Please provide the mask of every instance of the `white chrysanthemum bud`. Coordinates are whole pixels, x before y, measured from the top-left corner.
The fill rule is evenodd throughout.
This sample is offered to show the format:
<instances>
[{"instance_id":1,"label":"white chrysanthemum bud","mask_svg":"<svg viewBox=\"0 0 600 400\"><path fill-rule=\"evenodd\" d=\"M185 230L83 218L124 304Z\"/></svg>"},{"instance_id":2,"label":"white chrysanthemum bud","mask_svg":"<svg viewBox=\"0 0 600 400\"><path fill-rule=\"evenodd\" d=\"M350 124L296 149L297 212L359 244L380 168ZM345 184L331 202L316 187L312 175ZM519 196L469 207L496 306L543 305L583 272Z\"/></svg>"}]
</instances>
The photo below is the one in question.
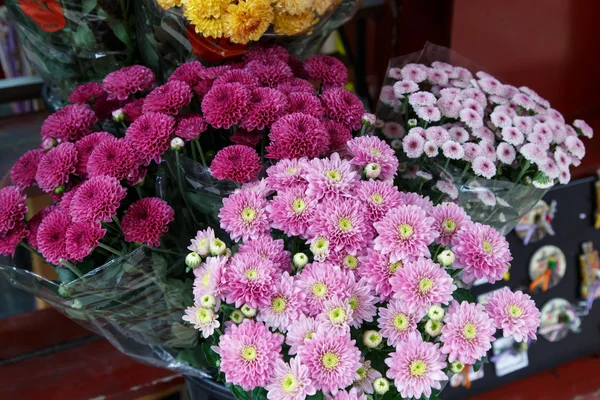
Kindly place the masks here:
<instances>
[{"instance_id":1,"label":"white chrysanthemum bud","mask_svg":"<svg viewBox=\"0 0 600 400\"><path fill-rule=\"evenodd\" d=\"M230 320L237 324L240 324L245 318L244 314L239 310L234 310L230 315Z\"/></svg>"},{"instance_id":2,"label":"white chrysanthemum bud","mask_svg":"<svg viewBox=\"0 0 600 400\"><path fill-rule=\"evenodd\" d=\"M171 149L176 151L181 150L185 145L185 143L182 138L176 137L171 140Z\"/></svg>"},{"instance_id":3,"label":"white chrysanthemum bud","mask_svg":"<svg viewBox=\"0 0 600 400\"><path fill-rule=\"evenodd\" d=\"M367 126L370 127L375 125L376 121L376 117L374 114L370 113L364 113L361 119L362 124Z\"/></svg>"},{"instance_id":4,"label":"white chrysanthemum bud","mask_svg":"<svg viewBox=\"0 0 600 400\"><path fill-rule=\"evenodd\" d=\"M369 330L363 333L363 344L368 347L370 348L374 348L378 347L381 343L383 339L383 337L380 332L379 332L375 330Z\"/></svg>"},{"instance_id":5,"label":"white chrysanthemum bud","mask_svg":"<svg viewBox=\"0 0 600 400\"><path fill-rule=\"evenodd\" d=\"M402 148L402 141L398 139L395 139L391 141L391 147L396 150Z\"/></svg>"},{"instance_id":6,"label":"white chrysanthemum bud","mask_svg":"<svg viewBox=\"0 0 600 400\"><path fill-rule=\"evenodd\" d=\"M443 324L443 323L439 321L435 321L431 319L427 321L425 325L425 329L426 333L433 337L436 337L440 335L442 330Z\"/></svg>"},{"instance_id":7,"label":"white chrysanthemum bud","mask_svg":"<svg viewBox=\"0 0 600 400\"><path fill-rule=\"evenodd\" d=\"M41 146L44 151L48 151L55 147L57 145L57 141L53 138L44 138L42 141Z\"/></svg>"},{"instance_id":8,"label":"white chrysanthemum bud","mask_svg":"<svg viewBox=\"0 0 600 400\"><path fill-rule=\"evenodd\" d=\"M376 378L373 382L373 388L375 393L381 395L383 395L389 391L390 387L389 381L386 378L382 377L378 377L380 378Z\"/></svg>"},{"instance_id":9,"label":"white chrysanthemum bud","mask_svg":"<svg viewBox=\"0 0 600 400\"><path fill-rule=\"evenodd\" d=\"M206 294L200 298L200 304L202 308L213 309L216 305L217 301L215 296L211 294Z\"/></svg>"},{"instance_id":10,"label":"white chrysanthemum bud","mask_svg":"<svg viewBox=\"0 0 600 400\"><path fill-rule=\"evenodd\" d=\"M293 257L293 263L296 268L300 269L304 267L308 262L309 260L306 254L302 253L295 253Z\"/></svg>"},{"instance_id":11,"label":"white chrysanthemum bud","mask_svg":"<svg viewBox=\"0 0 600 400\"><path fill-rule=\"evenodd\" d=\"M464 365L459 361L458 360L450 364L450 371L455 374L462 372L463 368L464 370Z\"/></svg>"},{"instance_id":12,"label":"white chrysanthemum bud","mask_svg":"<svg viewBox=\"0 0 600 400\"><path fill-rule=\"evenodd\" d=\"M416 127L418 123L417 120L417 119L412 118L414 119L409 119L407 122L407 126L410 128Z\"/></svg>"},{"instance_id":13,"label":"white chrysanthemum bud","mask_svg":"<svg viewBox=\"0 0 600 400\"><path fill-rule=\"evenodd\" d=\"M71 292L67 285L64 284L66 283L61 283L58 290L58 294L62 297L69 297L71 294Z\"/></svg>"},{"instance_id":14,"label":"white chrysanthemum bud","mask_svg":"<svg viewBox=\"0 0 600 400\"><path fill-rule=\"evenodd\" d=\"M441 306L437 305L433 305L429 307L427 314L430 319L434 321L440 321L444 318L445 313L444 309Z\"/></svg>"},{"instance_id":15,"label":"white chrysanthemum bud","mask_svg":"<svg viewBox=\"0 0 600 400\"><path fill-rule=\"evenodd\" d=\"M117 122L121 122L124 121L125 117L125 113L124 113L123 109L119 108L119 109L112 111L112 115L113 121Z\"/></svg>"},{"instance_id":16,"label":"white chrysanthemum bud","mask_svg":"<svg viewBox=\"0 0 600 400\"><path fill-rule=\"evenodd\" d=\"M216 238L210 241L210 254L213 256L220 256L225 254L227 249L227 248L225 244L221 239Z\"/></svg>"},{"instance_id":17,"label":"white chrysanthemum bud","mask_svg":"<svg viewBox=\"0 0 600 400\"><path fill-rule=\"evenodd\" d=\"M191 252L186 256L185 261L186 265L191 268L195 268L199 266L202 262L202 258L199 254L195 252Z\"/></svg>"},{"instance_id":18,"label":"white chrysanthemum bud","mask_svg":"<svg viewBox=\"0 0 600 400\"><path fill-rule=\"evenodd\" d=\"M329 240L325 237L319 237L311 243L310 248L311 251L317 260L321 258L325 258L329 251Z\"/></svg>"},{"instance_id":19,"label":"white chrysanthemum bud","mask_svg":"<svg viewBox=\"0 0 600 400\"><path fill-rule=\"evenodd\" d=\"M246 304L244 304L240 309L243 315L248 318L252 318L252 317L256 316L257 310L256 308L253 308Z\"/></svg>"},{"instance_id":20,"label":"white chrysanthemum bud","mask_svg":"<svg viewBox=\"0 0 600 400\"><path fill-rule=\"evenodd\" d=\"M455 256L453 252L450 250L443 250L437 257L438 262L444 267L448 267L452 266L455 260Z\"/></svg>"},{"instance_id":21,"label":"white chrysanthemum bud","mask_svg":"<svg viewBox=\"0 0 600 400\"><path fill-rule=\"evenodd\" d=\"M365 174L368 178L375 179L379 177L381 173L381 168L379 164L375 163L370 163L365 166L364 170Z\"/></svg>"}]
</instances>

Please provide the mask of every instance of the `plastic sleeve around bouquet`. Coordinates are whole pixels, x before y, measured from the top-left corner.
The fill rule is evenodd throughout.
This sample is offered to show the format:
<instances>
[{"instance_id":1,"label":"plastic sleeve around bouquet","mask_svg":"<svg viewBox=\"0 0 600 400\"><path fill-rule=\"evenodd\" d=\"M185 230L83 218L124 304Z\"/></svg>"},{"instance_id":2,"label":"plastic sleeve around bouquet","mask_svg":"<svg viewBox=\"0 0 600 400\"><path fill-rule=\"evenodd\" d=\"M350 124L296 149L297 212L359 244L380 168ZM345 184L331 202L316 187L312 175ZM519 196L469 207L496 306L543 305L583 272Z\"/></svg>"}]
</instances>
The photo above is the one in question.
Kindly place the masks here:
<instances>
[{"instance_id":1,"label":"plastic sleeve around bouquet","mask_svg":"<svg viewBox=\"0 0 600 400\"><path fill-rule=\"evenodd\" d=\"M185 308L193 303L192 278L176 279L186 268L181 260L173 261L161 254L148 248L142 247L120 259L114 259L67 284L60 285L24 269L0 264L0 274L5 276L13 285L44 300L53 307L86 328L104 337L121 352L145 364L169 369L197 377L207 377L209 371L199 361L192 366L187 359L199 342L199 332L181 320ZM60 268L59 273L68 273L67 268Z\"/></svg>"},{"instance_id":2,"label":"plastic sleeve around bouquet","mask_svg":"<svg viewBox=\"0 0 600 400\"><path fill-rule=\"evenodd\" d=\"M99 81L108 73L131 62L134 55L134 34L133 25L128 22L133 10L133 2L129 0L118 2L100 0L96 1L67 1L49 0L42 2L19 0L7 0L6 5L12 19L17 25L25 55L37 73L52 86L50 103L57 106L65 105L68 94L76 85L90 81Z\"/></svg>"}]
</instances>

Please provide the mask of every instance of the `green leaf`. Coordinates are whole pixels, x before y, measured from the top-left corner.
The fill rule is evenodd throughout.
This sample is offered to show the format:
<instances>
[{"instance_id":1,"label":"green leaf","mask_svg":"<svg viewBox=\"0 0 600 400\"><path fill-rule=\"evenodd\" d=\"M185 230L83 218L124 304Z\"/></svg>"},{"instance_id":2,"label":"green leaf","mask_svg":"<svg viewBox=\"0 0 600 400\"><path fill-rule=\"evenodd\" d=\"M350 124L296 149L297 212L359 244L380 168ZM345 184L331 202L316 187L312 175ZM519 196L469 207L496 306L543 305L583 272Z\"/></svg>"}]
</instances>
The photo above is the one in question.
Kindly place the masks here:
<instances>
[{"instance_id":1,"label":"green leaf","mask_svg":"<svg viewBox=\"0 0 600 400\"><path fill-rule=\"evenodd\" d=\"M257 387L251 392L251 396L253 400L261 400L266 398L266 395L267 393L265 389L261 387Z\"/></svg>"},{"instance_id":2,"label":"green leaf","mask_svg":"<svg viewBox=\"0 0 600 400\"><path fill-rule=\"evenodd\" d=\"M460 303L463 301L466 301L470 303L476 303L476 299L475 298L468 289L465 289L461 288L456 290L455 290L453 294L453 298Z\"/></svg>"},{"instance_id":3,"label":"green leaf","mask_svg":"<svg viewBox=\"0 0 600 400\"><path fill-rule=\"evenodd\" d=\"M480 370L485 363L489 363L489 359L488 361L487 357L483 357L474 364L473 363L473 368L474 372L476 372Z\"/></svg>"},{"instance_id":4,"label":"green leaf","mask_svg":"<svg viewBox=\"0 0 600 400\"><path fill-rule=\"evenodd\" d=\"M230 389L231 391L237 399L246 400L250 400L250 397L246 391L241 387L237 385L232 385Z\"/></svg>"},{"instance_id":5,"label":"green leaf","mask_svg":"<svg viewBox=\"0 0 600 400\"><path fill-rule=\"evenodd\" d=\"M78 26L77 30L73 34L73 39L76 45L84 49L92 49L96 46L96 42L94 34L87 24L82 23Z\"/></svg>"},{"instance_id":6,"label":"green leaf","mask_svg":"<svg viewBox=\"0 0 600 400\"><path fill-rule=\"evenodd\" d=\"M109 26L112 30L116 37L128 47L130 46L130 39L129 34L125 25L121 21L113 19L109 19L107 22Z\"/></svg>"},{"instance_id":7,"label":"green leaf","mask_svg":"<svg viewBox=\"0 0 600 400\"><path fill-rule=\"evenodd\" d=\"M83 14L87 15L95 8L97 4L97 0L83 0L82 3L82 10Z\"/></svg>"},{"instance_id":8,"label":"green leaf","mask_svg":"<svg viewBox=\"0 0 600 400\"><path fill-rule=\"evenodd\" d=\"M69 283L77 279L77 276L67 268L63 267L55 267L55 269L58 275L60 282L65 283Z\"/></svg>"},{"instance_id":9,"label":"green leaf","mask_svg":"<svg viewBox=\"0 0 600 400\"><path fill-rule=\"evenodd\" d=\"M198 343L198 331L189 325L185 325L181 323L174 323L171 327L172 338L166 341L165 345L172 347L183 348L190 348L195 347Z\"/></svg>"},{"instance_id":10,"label":"green leaf","mask_svg":"<svg viewBox=\"0 0 600 400\"><path fill-rule=\"evenodd\" d=\"M222 206L222 197L213 195L207 195L198 193L190 192L188 195L188 199L191 205L195 210L200 212L204 214L212 215L216 215Z\"/></svg>"},{"instance_id":11,"label":"green leaf","mask_svg":"<svg viewBox=\"0 0 600 400\"><path fill-rule=\"evenodd\" d=\"M308 396L305 398L308 400L324 400L324 397L323 392L319 391L314 394L316 395Z\"/></svg>"},{"instance_id":12,"label":"green leaf","mask_svg":"<svg viewBox=\"0 0 600 400\"><path fill-rule=\"evenodd\" d=\"M212 350L209 342L205 341L206 342L203 342L201 346L205 357L210 366L214 367L216 368L220 359L219 355Z\"/></svg>"}]
</instances>

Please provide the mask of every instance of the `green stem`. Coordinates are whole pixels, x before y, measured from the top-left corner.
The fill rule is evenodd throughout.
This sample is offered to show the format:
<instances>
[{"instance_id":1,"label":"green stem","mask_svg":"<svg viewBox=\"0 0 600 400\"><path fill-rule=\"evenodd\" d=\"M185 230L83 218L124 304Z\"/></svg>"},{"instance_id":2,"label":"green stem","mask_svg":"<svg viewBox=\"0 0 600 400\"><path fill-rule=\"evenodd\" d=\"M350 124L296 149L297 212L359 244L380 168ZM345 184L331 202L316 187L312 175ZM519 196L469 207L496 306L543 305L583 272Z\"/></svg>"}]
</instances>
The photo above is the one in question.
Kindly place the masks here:
<instances>
[{"instance_id":1,"label":"green stem","mask_svg":"<svg viewBox=\"0 0 600 400\"><path fill-rule=\"evenodd\" d=\"M431 259L435 261L437 256L439 253L442 247L438 245L434 255Z\"/></svg>"},{"instance_id":2,"label":"green stem","mask_svg":"<svg viewBox=\"0 0 600 400\"><path fill-rule=\"evenodd\" d=\"M198 160L197 155L197 151L196 147L192 142L191 144L192 156L195 162L199 161Z\"/></svg>"},{"instance_id":3,"label":"green stem","mask_svg":"<svg viewBox=\"0 0 600 400\"><path fill-rule=\"evenodd\" d=\"M260 154L261 158L261 164L264 164L264 155L266 144L266 133L263 132L262 138L261 141L261 150Z\"/></svg>"},{"instance_id":4,"label":"green stem","mask_svg":"<svg viewBox=\"0 0 600 400\"><path fill-rule=\"evenodd\" d=\"M39 252L28 245L25 241L22 241L18 243L20 245L26 249L32 254L37 255L41 258L44 259L44 258Z\"/></svg>"},{"instance_id":5,"label":"green stem","mask_svg":"<svg viewBox=\"0 0 600 400\"><path fill-rule=\"evenodd\" d=\"M193 140L193 141L196 145L200 155L201 161L206 170L208 168L204 153L198 139Z\"/></svg>"},{"instance_id":6,"label":"green stem","mask_svg":"<svg viewBox=\"0 0 600 400\"><path fill-rule=\"evenodd\" d=\"M183 187L183 183L181 175L181 163L180 156L179 152L175 150L176 164L176 176L179 190L185 204L188 209L193 220L195 225L198 226L198 222L196 219L193 208L189 205L187 197Z\"/></svg>"},{"instance_id":7,"label":"green stem","mask_svg":"<svg viewBox=\"0 0 600 400\"><path fill-rule=\"evenodd\" d=\"M136 191L140 199L143 199L144 197L140 187L136 185L135 188Z\"/></svg>"},{"instance_id":8,"label":"green stem","mask_svg":"<svg viewBox=\"0 0 600 400\"><path fill-rule=\"evenodd\" d=\"M110 252L119 257L123 258L125 257L124 254L110 246L107 245L100 242L99 242L98 246L101 248L106 250Z\"/></svg>"},{"instance_id":9,"label":"green stem","mask_svg":"<svg viewBox=\"0 0 600 400\"><path fill-rule=\"evenodd\" d=\"M112 219L118 227L120 229L121 229L121 225L119 220L117 216L115 215L111 217L113 218Z\"/></svg>"},{"instance_id":10,"label":"green stem","mask_svg":"<svg viewBox=\"0 0 600 400\"><path fill-rule=\"evenodd\" d=\"M449 163L450 159L448 158L446 161L445 165L444 166L444 170L446 173L449 165Z\"/></svg>"},{"instance_id":11,"label":"green stem","mask_svg":"<svg viewBox=\"0 0 600 400\"><path fill-rule=\"evenodd\" d=\"M462 172L457 181L458 184L461 184L463 178L467 172L470 166L470 163L466 163L465 167L464 167Z\"/></svg>"},{"instance_id":12,"label":"green stem","mask_svg":"<svg viewBox=\"0 0 600 400\"><path fill-rule=\"evenodd\" d=\"M122 137L119 127L118 123L117 122L113 120L113 124L115 128L117 138L118 137Z\"/></svg>"},{"instance_id":13,"label":"green stem","mask_svg":"<svg viewBox=\"0 0 600 400\"><path fill-rule=\"evenodd\" d=\"M460 269L456 269L449 275L453 278L457 276L462 270Z\"/></svg>"},{"instance_id":14,"label":"green stem","mask_svg":"<svg viewBox=\"0 0 600 400\"><path fill-rule=\"evenodd\" d=\"M516 184L518 184L529 168L530 166L530 161L526 160L524 165L515 181Z\"/></svg>"},{"instance_id":15,"label":"green stem","mask_svg":"<svg viewBox=\"0 0 600 400\"><path fill-rule=\"evenodd\" d=\"M62 260L61 258L60 263L67 268L72 272L79 278L81 278L83 275L76 267L75 265L65 260Z\"/></svg>"},{"instance_id":16,"label":"green stem","mask_svg":"<svg viewBox=\"0 0 600 400\"><path fill-rule=\"evenodd\" d=\"M438 197L436 201L434 201L434 205L436 205L440 204L440 202L444 197L446 195L445 193L441 193L439 197Z\"/></svg>"},{"instance_id":17,"label":"green stem","mask_svg":"<svg viewBox=\"0 0 600 400\"><path fill-rule=\"evenodd\" d=\"M117 234L118 235L122 234L121 233L120 230L116 228L110 224L108 223L104 223L103 221L102 225L103 227L108 229Z\"/></svg>"},{"instance_id":18,"label":"green stem","mask_svg":"<svg viewBox=\"0 0 600 400\"><path fill-rule=\"evenodd\" d=\"M360 136L364 136L366 131L366 126L364 123L361 128Z\"/></svg>"}]
</instances>

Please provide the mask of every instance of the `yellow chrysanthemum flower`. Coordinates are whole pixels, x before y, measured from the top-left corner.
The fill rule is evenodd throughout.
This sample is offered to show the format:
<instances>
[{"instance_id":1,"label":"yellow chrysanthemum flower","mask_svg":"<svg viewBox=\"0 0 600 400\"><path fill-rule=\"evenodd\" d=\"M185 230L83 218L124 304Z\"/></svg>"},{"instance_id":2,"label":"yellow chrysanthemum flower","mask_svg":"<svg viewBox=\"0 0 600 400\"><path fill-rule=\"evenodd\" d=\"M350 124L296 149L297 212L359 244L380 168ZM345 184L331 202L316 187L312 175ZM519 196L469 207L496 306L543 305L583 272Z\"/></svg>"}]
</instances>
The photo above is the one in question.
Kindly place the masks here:
<instances>
[{"instance_id":1,"label":"yellow chrysanthemum flower","mask_svg":"<svg viewBox=\"0 0 600 400\"><path fill-rule=\"evenodd\" d=\"M227 8L228 14L224 15L225 31L225 36L230 38L231 42L245 44L249 42L258 40L265 32L268 29L274 18L274 11L269 0L248 0L240 1L237 5L233 4Z\"/></svg>"},{"instance_id":2,"label":"yellow chrysanthemum flower","mask_svg":"<svg viewBox=\"0 0 600 400\"><path fill-rule=\"evenodd\" d=\"M195 31L200 34L206 37L219 38L223 37L224 33L224 24L222 19L218 18L208 17L210 18L199 18L190 22L195 25Z\"/></svg>"},{"instance_id":3,"label":"yellow chrysanthemum flower","mask_svg":"<svg viewBox=\"0 0 600 400\"><path fill-rule=\"evenodd\" d=\"M335 3L335 0L314 0L312 6L312 10L315 11L318 15L322 15L326 12L327 12L330 7Z\"/></svg>"},{"instance_id":4,"label":"yellow chrysanthemum flower","mask_svg":"<svg viewBox=\"0 0 600 400\"><path fill-rule=\"evenodd\" d=\"M188 20L192 21L196 19L221 18L226 12L227 7L234 1L232 0L183 0L184 10L184 15Z\"/></svg>"},{"instance_id":5,"label":"yellow chrysanthemum flower","mask_svg":"<svg viewBox=\"0 0 600 400\"><path fill-rule=\"evenodd\" d=\"M311 28L319 19L315 18L313 12L310 11L299 15L293 15L283 12L277 12L275 16L274 25L274 30L276 34L295 35L303 33Z\"/></svg>"},{"instance_id":6,"label":"yellow chrysanthemum flower","mask_svg":"<svg viewBox=\"0 0 600 400\"><path fill-rule=\"evenodd\" d=\"M171 8L181 6L182 4L182 0L156 0L159 5L160 6L164 9L167 10Z\"/></svg>"},{"instance_id":7,"label":"yellow chrysanthemum flower","mask_svg":"<svg viewBox=\"0 0 600 400\"><path fill-rule=\"evenodd\" d=\"M276 8L280 11L285 12L291 15L297 15L302 14L310 10L313 2L312 0L274 0L274 4Z\"/></svg>"}]
</instances>

